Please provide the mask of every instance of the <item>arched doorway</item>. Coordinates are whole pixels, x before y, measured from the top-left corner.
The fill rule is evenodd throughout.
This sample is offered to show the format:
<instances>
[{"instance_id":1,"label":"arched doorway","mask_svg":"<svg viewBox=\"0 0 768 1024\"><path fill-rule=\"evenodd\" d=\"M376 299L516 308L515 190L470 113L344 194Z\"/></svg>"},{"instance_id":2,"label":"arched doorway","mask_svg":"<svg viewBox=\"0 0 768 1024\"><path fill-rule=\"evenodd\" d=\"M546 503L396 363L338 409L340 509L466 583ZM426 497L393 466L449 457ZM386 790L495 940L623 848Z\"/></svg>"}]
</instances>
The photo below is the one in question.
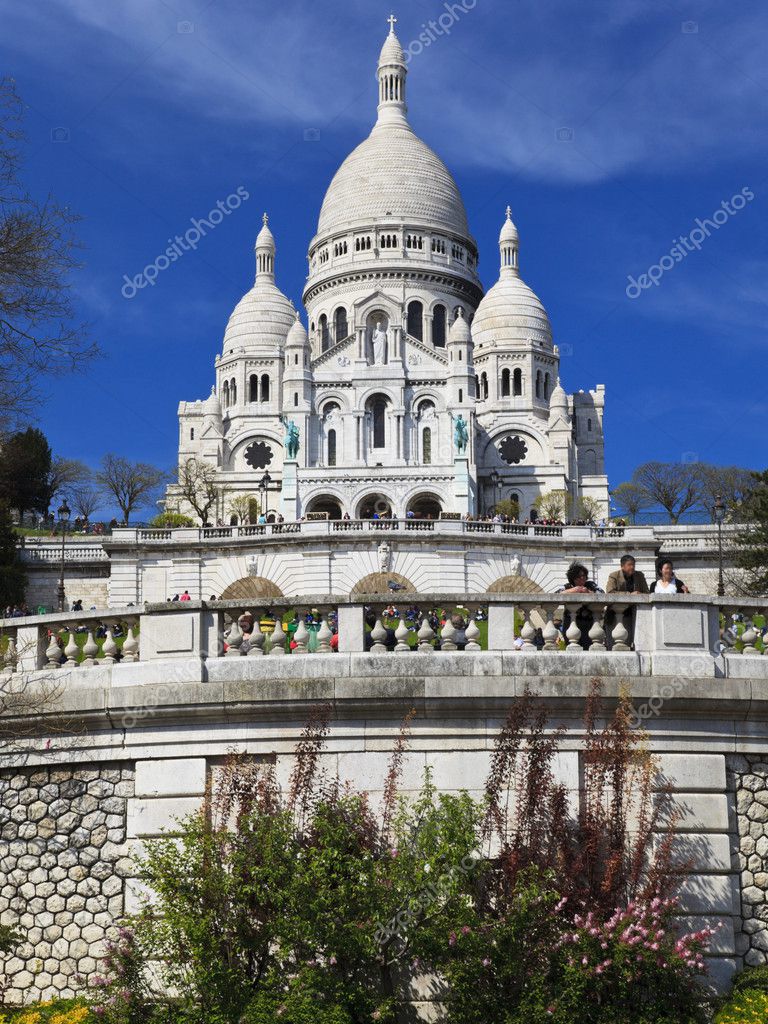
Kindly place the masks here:
<instances>
[{"instance_id":1,"label":"arched doorway","mask_svg":"<svg viewBox=\"0 0 768 1024\"><path fill-rule=\"evenodd\" d=\"M220 600L231 600L265 598L280 598L284 596L279 587L270 580L259 576L248 576L235 581L229 584L220 595Z\"/></svg>"},{"instance_id":2,"label":"arched doorway","mask_svg":"<svg viewBox=\"0 0 768 1024\"><path fill-rule=\"evenodd\" d=\"M342 510L340 501L332 495L319 495L310 501L306 509L306 513L327 513L329 519L337 520L342 518Z\"/></svg>"},{"instance_id":3,"label":"arched doorway","mask_svg":"<svg viewBox=\"0 0 768 1024\"><path fill-rule=\"evenodd\" d=\"M413 513L413 517L419 519L438 519L442 510L442 505L438 497L432 494L426 493L417 495L408 502L407 513Z\"/></svg>"},{"instance_id":4,"label":"arched doorway","mask_svg":"<svg viewBox=\"0 0 768 1024\"><path fill-rule=\"evenodd\" d=\"M390 500L385 496L379 493L373 493L367 495L358 502L356 513L356 517L360 519L372 519L375 513L380 518L388 518L391 516L392 508Z\"/></svg>"}]
</instances>

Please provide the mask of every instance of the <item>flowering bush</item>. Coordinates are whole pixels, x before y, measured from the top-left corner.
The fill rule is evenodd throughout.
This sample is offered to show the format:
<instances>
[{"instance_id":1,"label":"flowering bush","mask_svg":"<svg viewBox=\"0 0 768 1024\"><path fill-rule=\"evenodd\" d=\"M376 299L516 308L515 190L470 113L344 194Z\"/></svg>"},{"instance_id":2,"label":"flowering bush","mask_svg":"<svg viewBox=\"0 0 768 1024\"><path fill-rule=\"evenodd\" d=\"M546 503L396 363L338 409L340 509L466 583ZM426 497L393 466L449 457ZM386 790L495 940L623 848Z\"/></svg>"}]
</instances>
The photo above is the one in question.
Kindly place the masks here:
<instances>
[{"instance_id":1,"label":"flowering bush","mask_svg":"<svg viewBox=\"0 0 768 1024\"><path fill-rule=\"evenodd\" d=\"M144 960L132 928L119 927L115 937L107 941L101 974L92 975L88 980L89 986L95 994L95 1001L92 1007L93 1019L104 1024L143 1024L151 1018L149 995L146 984Z\"/></svg>"}]
</instances>

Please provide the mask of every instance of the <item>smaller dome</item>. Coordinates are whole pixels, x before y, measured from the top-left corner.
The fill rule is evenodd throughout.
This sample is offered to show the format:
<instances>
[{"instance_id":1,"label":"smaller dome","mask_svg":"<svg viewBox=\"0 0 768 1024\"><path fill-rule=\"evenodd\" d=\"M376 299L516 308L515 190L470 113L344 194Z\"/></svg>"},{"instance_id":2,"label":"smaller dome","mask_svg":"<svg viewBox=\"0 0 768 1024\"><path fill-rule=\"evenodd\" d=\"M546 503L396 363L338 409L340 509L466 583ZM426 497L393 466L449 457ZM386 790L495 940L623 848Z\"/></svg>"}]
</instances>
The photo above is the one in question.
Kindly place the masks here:
<instances>
[{"instance_id":1,"label":"smaller dome","mask_svg":"<svg viewBox=\"0 0 768 1024\"><path fill-rule=\"evenodd\" d=\"M529 344L533 342L544 342L547 346L552 344L552 330L547 314L540 300L528 285L518 276L504 276L488 291L478 307L472 325L472 335L477 353L483 347L501 346L507 344Z\"/></svg>"},{"instance_id":2,"label":"smaller dome","mask_svg":"<svg viewBox=\"0 0 768 1024\"><path fill-rule=\"evenodd\" d=\"M283 345L288 334L295 321L296 310L289 299L271 282L258 279L253 288L245 294L235 308L228 322L224 337L224 355L237 347L274 349Z\"/></svg>"},{"instance_id":3,"label":"smaller dome","mask_svg":"<svg viewBox=\"0 0 768 1024\"><path fill-rule=\"evenodd\" d=\"M300 319L300 314L298 310L295 311L295 320L288 334L286 344L287 346L302 347L308 344L308 334Z\"/></svg>"},{"instance_id":4,"label":"smaller dome","mask_svg":"<svg viewBox=\"0 0 768 1024\"><path fill-rule=\"evenodd\" d=\"M214 387L212 387L210 394L203 404L203 415L207 417L211 417L215 419L221 419L221 408L219 400Z\"/></svg>"},{"instance_id":5,"label":"smaller dome","mask_svg":"<svg viewBox=\"0 0 768 1024\"><path fill-rule=\"evenodd\" d=\"M568 405L568 401L566 393L562 387L560 379L558 376L556 385L552 392L550 400L550 410L559 409L567 411Z\"/></svg>"},{"instance_id":6,"label":"smaller dome","mask_svg":"<svg viewBox=\"0 0 768 1024\"><path fill-rule=\"evenodd\" d=\"M471 333L469 324L464 315L463 308L459 307L458 314L449 331L449 342L468 344L471 342Z\"/></svg>"},{"instance_id":7,"label":"smaller dome","mask_svg":"<svg viewBox=\"0 0 768 1024\"><path fill-rule=\"evenodd\" d=\"M511 218L511 207L508 206L506 210L506 219L501 230L499 240L500 245L512 243L516 244L519 239L517 228Z\"/></svg>"},{"instance_id":8,"label":"smaller dome","mask_svg":"<svg viewBox=\"0 0 768 1024\"><path fill-rule=\"evenodd\" d=\"M263 225L256 238L256 248L270 248L275 249L275 239L268 225L268 215L265 211L263 215Z\"/></svg>"},{"instance_id":9,"label":"smaller dome","mask_svg":"<svg viewBox=\"0 0 768 1024\"><path fill-rule=\"evenodd\" d=\"M394 31L392 26L390 32L383 44L379 59L379 66L397 64L405 65L405 55L399 40Z\"/></svg>"}]
</instances>

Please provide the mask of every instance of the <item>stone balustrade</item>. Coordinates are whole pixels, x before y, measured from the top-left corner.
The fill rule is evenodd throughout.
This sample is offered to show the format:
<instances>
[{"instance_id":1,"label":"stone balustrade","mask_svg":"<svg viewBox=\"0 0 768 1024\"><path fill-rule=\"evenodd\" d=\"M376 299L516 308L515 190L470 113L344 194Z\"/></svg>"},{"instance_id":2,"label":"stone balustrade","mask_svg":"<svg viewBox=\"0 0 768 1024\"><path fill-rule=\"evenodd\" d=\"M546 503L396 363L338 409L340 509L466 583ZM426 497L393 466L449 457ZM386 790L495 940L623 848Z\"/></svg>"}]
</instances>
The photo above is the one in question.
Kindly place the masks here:
<instances>
[{"instance_id":1,"label":"stone balustrade","mask_svg":"<svg viewBox=\"0 0 768 1024\"><path fill-rule=\"evenodd\" d=\"M586 672L598 657L601 671L613 661L617 670L639 674L675 674L686 659L697 658L697 676L768 677L767 645L763 641L768 602L761 599L722 599L683 595L677 597L587 594L434 594L418 595L319 595L232 601L168 603L137 608L47 615L0 620L0 671L71 670L193 657L201 660L329 654L462 654L468 658L498 652L545 659L570 655L583 659ZM248 613L256 625L242 619Z\"/></svg>"}]
</instances>

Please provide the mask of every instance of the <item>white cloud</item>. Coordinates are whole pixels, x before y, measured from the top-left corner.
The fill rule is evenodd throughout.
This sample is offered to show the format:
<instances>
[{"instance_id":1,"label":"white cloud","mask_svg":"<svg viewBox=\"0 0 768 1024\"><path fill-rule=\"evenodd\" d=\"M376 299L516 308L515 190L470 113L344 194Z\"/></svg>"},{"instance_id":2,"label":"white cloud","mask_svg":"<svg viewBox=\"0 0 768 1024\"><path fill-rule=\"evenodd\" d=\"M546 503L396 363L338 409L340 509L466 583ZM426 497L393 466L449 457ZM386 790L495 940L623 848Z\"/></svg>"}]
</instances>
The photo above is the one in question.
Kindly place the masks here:
<instances>
[{"instance_id":1,"label":"white cloud","mask_svg":"<svg viewBox=\"0 0 768 1024\"><path fill-rule=\"evenodd\" d=\"M684 16L669 5L635 0L580 7L578 21L564 0L542 5L512 5L502 10L490 0L476 0L476 6L411 62L412 120L451 166L476 165L559 181L594 182L632 171L680 171L739 152L742 157L765 149L762 127L766 80L760 44L766 17L757 7L743 11L733 24L703 20L694 34L680 31ZM101 0L51 0L45 17L37 6L0 0L6 34L30 61L47 62L53 70L78 69L66 88L83 90L83 112L98 104L119 109L137 98L194 110L199 117L228 121L248 139L257 124L266 128L328 126L328 145L336 130L367 132L375 112L374 63L385 32L384 9L359 0L311 5L293 0L278 5L178 0L125 0L107 5ZM423 20L444 10L441 2L410 6L398 26L404 45L417 35ZM556 139L557 127L573 129L570 142ZM178 32L178 23L189 21L194 31ZM106 145L121 146L119 132Z\"/></svg>"}]
</instances>

